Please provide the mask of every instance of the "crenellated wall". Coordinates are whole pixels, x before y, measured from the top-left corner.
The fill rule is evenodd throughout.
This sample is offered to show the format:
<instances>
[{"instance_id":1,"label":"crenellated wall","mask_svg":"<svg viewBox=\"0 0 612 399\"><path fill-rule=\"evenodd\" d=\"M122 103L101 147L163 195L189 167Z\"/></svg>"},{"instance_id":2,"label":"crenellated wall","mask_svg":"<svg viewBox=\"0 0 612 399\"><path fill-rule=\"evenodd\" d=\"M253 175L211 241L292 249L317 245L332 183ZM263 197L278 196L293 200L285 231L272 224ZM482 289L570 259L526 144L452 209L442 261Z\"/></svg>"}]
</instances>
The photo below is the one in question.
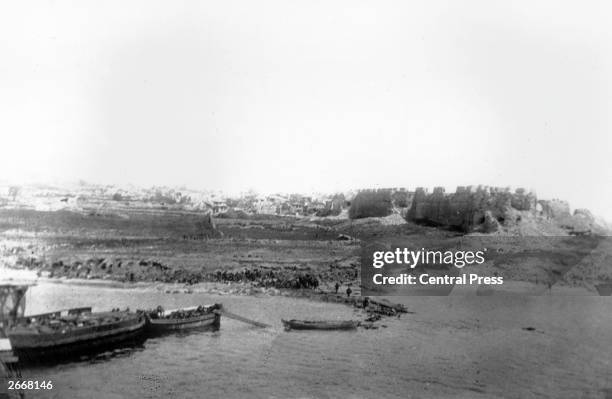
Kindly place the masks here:
<instances>
[{"instance_id":1,"label":"crenellated wall","mask_svg":"<svg viewBox=\"0 0 612 399\"><path fill-rule=\"evenodd\" d=\"M487 231L495 228L498 223L503 223L508 216L508 210L513 208L518 211L531 211L535 213L537 200L536 195L521 188L517 189L513 192L508 188L481 186L459 186L454 194L446 194L444 188L436 187L430 195L425 188L417 188L411 207L407 215L407 219L412 221L448 227L465 231L473 231L479 229Z\"/></svg>"}]
</instances>

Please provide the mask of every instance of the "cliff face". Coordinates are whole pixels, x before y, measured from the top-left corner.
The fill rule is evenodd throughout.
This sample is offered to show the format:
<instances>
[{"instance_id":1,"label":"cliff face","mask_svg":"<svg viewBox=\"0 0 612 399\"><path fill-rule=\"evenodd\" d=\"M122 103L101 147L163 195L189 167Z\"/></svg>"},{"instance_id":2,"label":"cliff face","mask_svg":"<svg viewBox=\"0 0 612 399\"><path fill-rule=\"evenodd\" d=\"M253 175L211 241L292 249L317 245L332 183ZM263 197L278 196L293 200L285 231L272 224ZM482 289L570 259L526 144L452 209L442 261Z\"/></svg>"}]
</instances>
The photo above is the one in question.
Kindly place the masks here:
<instances>
[{"instance_id":1,"label":"cliff face","mask_svg":"<svg viewBox=\"0 0 612 399\"><path fill-rule=\"evenodd\" d=\"M467 232L479 230L490 232L496 229L502 223L507 222L507 219L520 217L509 210L536 212L537 199L534 193L527 192L523 189L517 189L514 193L507 188L459 186L454 194L446 194L443 188L437 186L430 195L422 188L418 188L415 193L412 205L407 215L407 219L416 222L442 226Z\"/></svg>"}]
</instances>

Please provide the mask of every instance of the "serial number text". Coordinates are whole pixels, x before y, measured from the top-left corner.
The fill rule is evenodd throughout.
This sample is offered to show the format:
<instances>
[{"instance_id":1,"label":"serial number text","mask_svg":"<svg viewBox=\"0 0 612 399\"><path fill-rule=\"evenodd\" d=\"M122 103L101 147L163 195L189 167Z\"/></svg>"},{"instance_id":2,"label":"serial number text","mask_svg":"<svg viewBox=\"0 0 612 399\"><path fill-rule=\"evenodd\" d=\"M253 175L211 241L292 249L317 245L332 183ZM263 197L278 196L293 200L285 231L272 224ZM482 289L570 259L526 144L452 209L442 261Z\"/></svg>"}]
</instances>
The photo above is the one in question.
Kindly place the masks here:
<instances>
[{"instance_id":1,"label":"serial number text","mask_svg":"<svg viewBox=\"0 0 612 399\"><path fill-rule=\"evenodd\" d=\"M8 390L53 390L53 385L52 381L48 381L42 380L44 381L32 380L8 380Z\"/></svg>"}]
</instances>

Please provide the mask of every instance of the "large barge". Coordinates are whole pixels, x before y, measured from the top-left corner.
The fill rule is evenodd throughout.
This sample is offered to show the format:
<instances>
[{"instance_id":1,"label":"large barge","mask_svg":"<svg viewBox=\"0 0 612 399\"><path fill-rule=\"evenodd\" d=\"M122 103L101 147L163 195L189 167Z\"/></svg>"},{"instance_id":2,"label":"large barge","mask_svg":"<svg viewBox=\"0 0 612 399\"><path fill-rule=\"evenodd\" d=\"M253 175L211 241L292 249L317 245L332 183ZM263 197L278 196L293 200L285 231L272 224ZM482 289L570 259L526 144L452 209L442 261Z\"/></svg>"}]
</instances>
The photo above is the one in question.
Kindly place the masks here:
<instances>
[{"instance_id":1,"label":"large barge","mask_svg":"<svg viewBox=\"0 0 612 399\"><path fill-rule=\"evenodd\" d=\"M10 341L13 350L20 360L25 361L50 357L61 358L82 353L91 353L129 341L135 341L142 335L146 322L144 314L127 311L91 312L91 308L75 308L62 311L20 317L5 331Z\"/></svg>"}]
</instances>

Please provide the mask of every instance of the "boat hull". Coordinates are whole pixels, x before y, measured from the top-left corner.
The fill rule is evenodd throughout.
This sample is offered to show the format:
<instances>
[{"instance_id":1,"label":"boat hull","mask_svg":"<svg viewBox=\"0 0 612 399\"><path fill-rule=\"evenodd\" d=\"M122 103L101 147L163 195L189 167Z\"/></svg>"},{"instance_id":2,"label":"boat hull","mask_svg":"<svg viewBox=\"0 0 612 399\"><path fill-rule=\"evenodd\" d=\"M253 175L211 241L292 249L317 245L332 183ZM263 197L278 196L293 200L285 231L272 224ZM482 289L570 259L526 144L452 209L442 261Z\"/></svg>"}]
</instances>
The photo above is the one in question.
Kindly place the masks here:
<instances>
[{"instance_id":1,"label":"boat hull","mask_svg":"<svg viewBox=\"0 0 612 399\"><path fill-rule=\"evenodd\" d=\"M144 315L135 314L131 317L117 322L88 327L78 328L72 331L49 333L37 333L9 332L8 335L11 341L14 353L18 356L19 360L25 362L49 358L57 359L82 354L92 354L124 344L137 344L143 341L143 334L146 322Z\"/></svg>"},{"instance_id":2,"label":"boat hull","mask_svg":"<svg viewBox=\"0 0 612 399\"><path fill-rule=\"evenodd\" d=\"M210 313L195 317L180 319L157 319L147 318L147 324L146 328L148 333L152 334L156 334L193 329L200 328L219 328L221 316L219 312L215 311Z\"/></svg>"},{"instance_id":3,"label":"boat hull","mask_svg":"<svg viewBox=\"0 0 612 399\"><path fill-rule=\"evenodd\" d=\"M356 321L314 321L292 320L281 320L286 329L301 330L349 330L356 329L360 323Z\"/></svg>"}]
</instances>

